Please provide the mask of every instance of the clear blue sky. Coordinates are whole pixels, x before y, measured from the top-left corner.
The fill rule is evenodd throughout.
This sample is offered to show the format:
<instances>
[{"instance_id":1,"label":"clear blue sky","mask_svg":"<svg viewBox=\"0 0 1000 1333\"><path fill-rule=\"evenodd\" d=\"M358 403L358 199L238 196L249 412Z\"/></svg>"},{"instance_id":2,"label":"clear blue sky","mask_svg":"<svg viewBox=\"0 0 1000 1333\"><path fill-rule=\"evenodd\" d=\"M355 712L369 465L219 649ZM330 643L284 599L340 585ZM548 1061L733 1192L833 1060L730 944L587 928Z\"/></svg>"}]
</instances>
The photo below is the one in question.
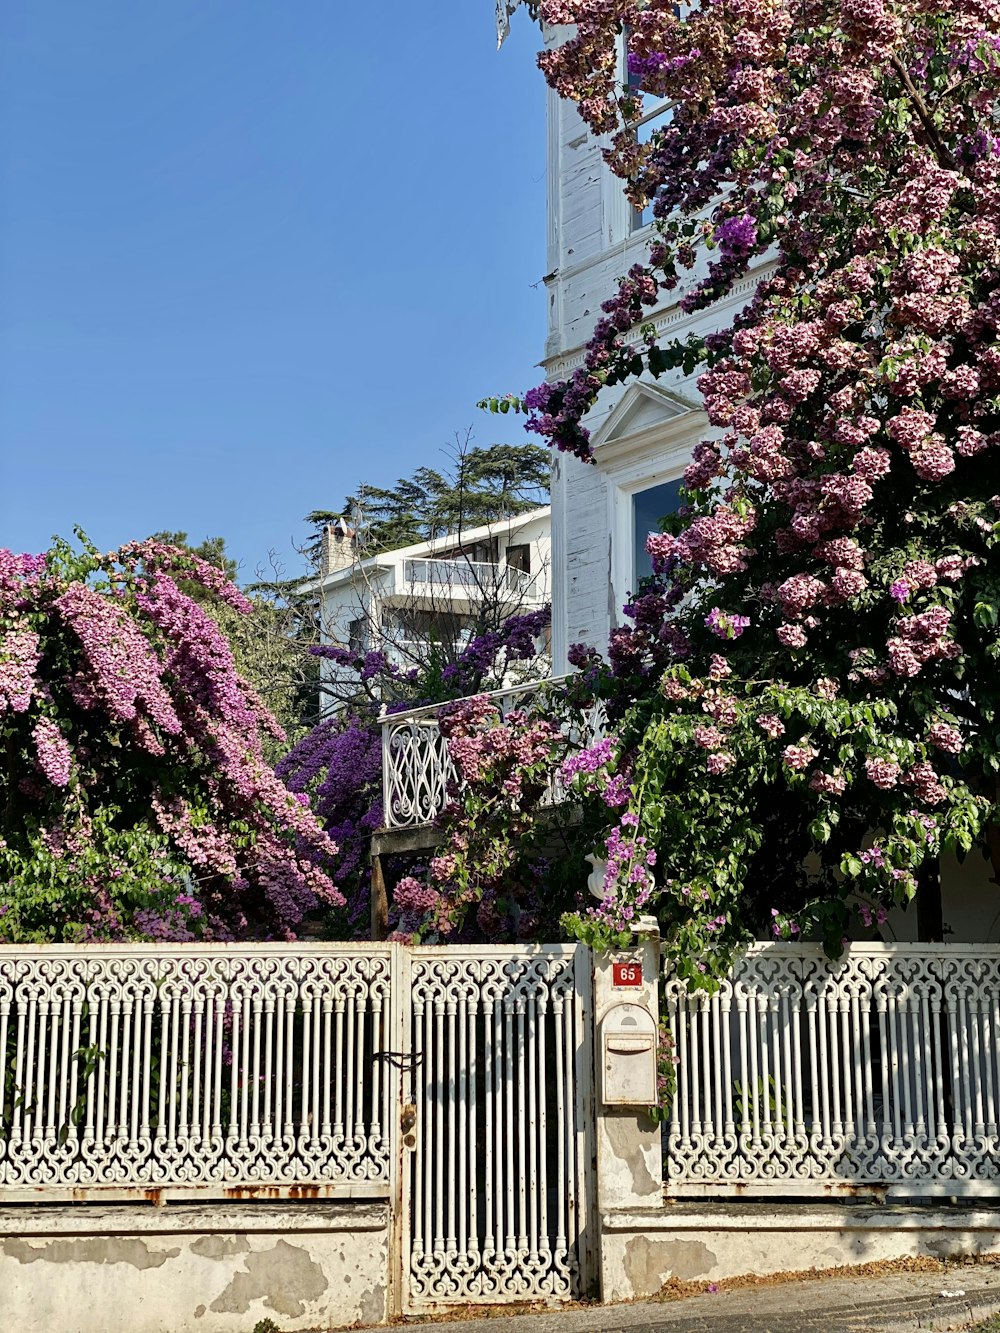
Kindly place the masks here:
<instances>
[{"instance_id":1,"label":"clear blue sky","mask_svg":"<svg viewBox=\"0 0 1000 1333\"><path fill-rule=\"evenodd\" d=\"M487 417L473 406L483 394L531 386L544 337L544 216L544 87L533 61L539 34L522 11L502 52L496 53L492 0L381 0L7 0L0 9L0 545L35 551L79 522L103 548L165 528L225 537L248 577L272 546L297 570L292 541L306 535L302 516L314 507L337 507L360 480L387 483L423 464L438 465L454 432L474 423L478 443L525 439L520 423Z\"/></svg>"}]
</instances>

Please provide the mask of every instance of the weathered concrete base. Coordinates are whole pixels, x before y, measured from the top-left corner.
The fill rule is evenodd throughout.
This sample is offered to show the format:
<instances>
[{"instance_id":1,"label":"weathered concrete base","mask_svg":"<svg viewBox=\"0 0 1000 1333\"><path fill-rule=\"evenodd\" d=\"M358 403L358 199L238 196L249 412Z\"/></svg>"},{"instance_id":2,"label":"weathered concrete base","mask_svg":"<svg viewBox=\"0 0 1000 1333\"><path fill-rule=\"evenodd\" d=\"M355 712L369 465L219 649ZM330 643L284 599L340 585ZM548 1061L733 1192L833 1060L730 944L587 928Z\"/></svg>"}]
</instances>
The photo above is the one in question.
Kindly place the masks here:
<instances>
[{"instance_id":1,"label":"weathered concrete base","mask_svg":"<svg viewBox=\"0 0 1000 1333\"><path fill-rule=\"evenodd\" d=\"M659 1209L605 1212L601 1218L601 1295L606 1302L654 1296L669 1278L712 1280L743 1275L824 1269L918 1255L941 1258L1000 1252L1000 1211L943 1205L938 1207L787 1204L668 1204Z\"/></svg>"},{"instance_id":2,"label":"weathered concrete base","mask_svg":"<svg viewBox=\"0 0 1000 1333\"><path fill-rule=\"evenodd\" d=\"M156 1207L88 1205L0 1209L0 1303L5 1327L28 1333L250 1333L257 1321L269 1316L285 1333L383 1321L387 1317L388 1207L383 1203L210 1203Z\"/></svg>"}]
</instances>

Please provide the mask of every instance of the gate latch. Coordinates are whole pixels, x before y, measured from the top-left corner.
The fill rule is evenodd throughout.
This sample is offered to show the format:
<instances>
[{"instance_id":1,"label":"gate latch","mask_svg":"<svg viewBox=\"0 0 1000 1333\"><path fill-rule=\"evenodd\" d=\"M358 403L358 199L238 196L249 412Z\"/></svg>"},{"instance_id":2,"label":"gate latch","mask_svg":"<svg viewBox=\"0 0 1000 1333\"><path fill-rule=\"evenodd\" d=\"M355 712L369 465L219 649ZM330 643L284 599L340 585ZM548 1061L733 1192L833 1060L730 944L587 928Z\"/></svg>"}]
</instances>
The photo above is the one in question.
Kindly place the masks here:
<instances>
[{"instance_id":1,"label":"gate latch","mask_svg":"<svg viewBox=\"0 0 1000 1333\"><path fill-rule=\"evenodd\" d=\"M416 1104L408 1103L403 1106L401 1113L400 1124L404 1148L413 1149L416 1145L416 1137L414 1131L417 1117Z\"/></svg>"}]
</instances>

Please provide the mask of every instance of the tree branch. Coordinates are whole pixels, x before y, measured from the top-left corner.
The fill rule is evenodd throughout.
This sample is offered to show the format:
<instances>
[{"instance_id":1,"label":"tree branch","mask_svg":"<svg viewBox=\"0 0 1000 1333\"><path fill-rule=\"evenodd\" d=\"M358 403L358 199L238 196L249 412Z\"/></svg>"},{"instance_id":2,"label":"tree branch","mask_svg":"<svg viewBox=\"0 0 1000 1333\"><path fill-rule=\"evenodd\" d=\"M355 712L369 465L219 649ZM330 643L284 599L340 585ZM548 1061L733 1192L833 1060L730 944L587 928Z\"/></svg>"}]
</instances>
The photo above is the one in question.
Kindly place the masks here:
<instances>
[{"instance_id":1,"label":"tree branch","mask_svg":"<svg viewBox=\"0 0 1000 1333\"><path fill-rule=\"evenodd\" d=\"M897 73L920 121L936 153L940 165L948 170L955 171L957 166L953 155L941 138L929 109L921 94L914 84L898 53L893 53L890 58L890 64Z\"/></svg>"}]
</instances>

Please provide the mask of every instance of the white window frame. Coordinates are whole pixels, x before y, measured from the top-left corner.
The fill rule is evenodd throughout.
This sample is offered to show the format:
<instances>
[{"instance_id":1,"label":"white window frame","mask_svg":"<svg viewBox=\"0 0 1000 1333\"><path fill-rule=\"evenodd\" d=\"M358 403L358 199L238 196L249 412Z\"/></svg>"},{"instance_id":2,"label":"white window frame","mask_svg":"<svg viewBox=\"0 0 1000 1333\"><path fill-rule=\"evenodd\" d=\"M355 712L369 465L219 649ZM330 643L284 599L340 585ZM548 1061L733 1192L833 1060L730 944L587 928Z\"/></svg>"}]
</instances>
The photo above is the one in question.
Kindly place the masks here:
<instances>
[{"instance_id":1,"label":"white window frame","mask_svg":"<svg viewBox=\"0 0 1000 1333\"><path fill-rule=\"evenodd\" d=\"M607 478L608 521L611 544L612 628L620 624L621 608L635 590L633 507L633 497L640 492L681 478L691 458L693 447L706 435L706 419L702 411L690 411L673 420L655 424L632 435L598 446L594 457Z\"/></svg>"}]
</instances>

